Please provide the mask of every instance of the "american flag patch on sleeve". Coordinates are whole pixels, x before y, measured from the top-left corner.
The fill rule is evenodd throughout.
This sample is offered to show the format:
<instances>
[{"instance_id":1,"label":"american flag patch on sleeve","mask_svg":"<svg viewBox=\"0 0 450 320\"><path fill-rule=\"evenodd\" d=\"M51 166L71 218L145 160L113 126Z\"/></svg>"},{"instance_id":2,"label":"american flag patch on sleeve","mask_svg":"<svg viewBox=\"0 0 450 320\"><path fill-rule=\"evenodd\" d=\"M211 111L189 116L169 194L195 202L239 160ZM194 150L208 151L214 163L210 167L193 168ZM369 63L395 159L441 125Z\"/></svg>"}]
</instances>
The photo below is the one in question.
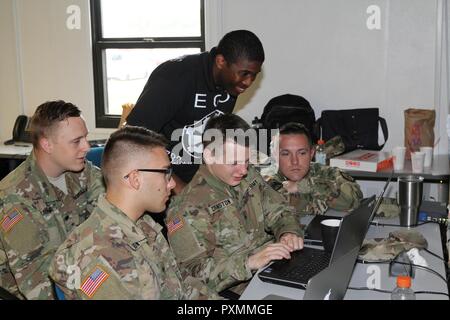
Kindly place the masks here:
<instances>
[{"instance_id":1,"label":"american flag patch on sleeve","mask_svg":"<svg viewBox=\"0 0 450 320\"><path fill-rule=\"evenodd\" d=\"M184 220L181 218L177 216L175 217L167 223L168 234L172 234L173 233L184 226Z\"/></svg>"},{"instance_id":2,"label":"american flag patch on sleeve","mask_svg":"<svg viewBox=\"0 0 450 320\"><path fill-rule=\"evenodd\" d=\"M1 221L0 224L2 228L5 232L7 232L16 224L21 220L23 219L23 215L20 213L18 209L14 208L8 212Z\"/></svg>"},{"instance_id":3,"label":"american flag patch on sleeve","mask_svg":"<svg viewBox=\"0 0 450 320\"><path fill-rule=\"evenodd\" d=\"M84 293L90 298L94 295L97 290L101 285L109 276L109 274L104 271L99 267L97 266L94 270L87 278L83 283L80 288L83 293Z\"/></svg>"}]
</instances>

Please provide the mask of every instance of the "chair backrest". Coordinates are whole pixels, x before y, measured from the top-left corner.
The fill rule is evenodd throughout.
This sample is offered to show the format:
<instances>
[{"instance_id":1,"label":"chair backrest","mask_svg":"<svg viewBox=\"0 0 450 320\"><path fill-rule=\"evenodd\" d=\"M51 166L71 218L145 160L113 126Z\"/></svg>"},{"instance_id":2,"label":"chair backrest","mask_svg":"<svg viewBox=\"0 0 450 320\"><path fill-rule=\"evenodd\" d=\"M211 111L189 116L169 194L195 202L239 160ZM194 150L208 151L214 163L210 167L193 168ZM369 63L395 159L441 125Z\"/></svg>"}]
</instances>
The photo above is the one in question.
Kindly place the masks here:
<instances>
[{"instance_id":1,"label":"chair backrest","mask_svg":"<svg viewBox=\"0 0 450 320\"><path fill-rule=\"evenodd\" d=\"M101 167L101 162L104 149L104 147L94 147L90 149L86 156L86 159L92 162L95 166L100 167Z\"/></svg>"},{"instance_id":2,"label":"chair backrest","mask_svg":"<svg viewBox=\"0 0 450 320\"><path fill-rule=\"evenodd\" d=\"M60 300L65 300L65 296L63 291L58 287L59 286L55 284L54 286L57 299Z\"/></svg>"},{"instance_id":3,"label":"chair backrest","mask_svg":"<svg viewBox=\"0 0 450 320\"><path fill-rule=\"evenodd\" d=\"M122 105L122 114L120 119L118 128L120 128L126 123L126 119L133 108L134 108L134 104L130 103L126 103Z\"/></svg>"}]
</instances>

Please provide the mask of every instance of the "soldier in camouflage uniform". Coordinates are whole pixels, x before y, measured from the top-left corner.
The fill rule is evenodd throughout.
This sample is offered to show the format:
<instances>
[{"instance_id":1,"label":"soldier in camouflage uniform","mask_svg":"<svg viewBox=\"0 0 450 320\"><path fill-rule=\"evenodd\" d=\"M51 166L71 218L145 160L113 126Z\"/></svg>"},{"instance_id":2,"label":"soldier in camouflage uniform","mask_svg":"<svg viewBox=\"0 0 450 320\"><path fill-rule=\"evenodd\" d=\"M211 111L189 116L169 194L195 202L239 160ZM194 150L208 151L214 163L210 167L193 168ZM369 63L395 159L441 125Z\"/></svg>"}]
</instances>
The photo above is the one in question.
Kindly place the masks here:
<instances>
[{"instance_id":1,"label":"soldier in camouflage uniform","mask_svg":"<svg viewBox=\"0 0 450 320\"><path fill-rule=\"evenodd\" d=\"M299 214L324 214L327 209L331 208L342 211L351 210L358 207L363 195L359 186L352 177L338 169L311 162L314 156L314 150L310 134L303 125L295 123L288 123L280 128L279 143L278 152L274 157L278 159L279 169L277 173L269 176L265 176L265 180L276 190L285 196L293 207L294 206Z\"/></svg>"},{"instance_id":2,"label":"soldier in camouflage uniform","mask_svg":"<svg viewBox=\"0 0 450 320\"><path fill-rule=\"evenodd\" d=\"M64 243L58 248L50 267L49 274L68 299L182 299L207 297L208 291L202 291L202 285L195 286L195 279L188 279L183 283L175 258L166 240L161 232L162 227L148 215L144 215L144 211L159 212L164 210L175 183L171 176L172 172L163 137L145 128L128 126L121 129L112 134L105 147L102 163L102 170L107 186L106 196L101 196L97 207L89 218L72 232Z\"/></svg>"},{"instance_id":3,"label":"soldier in camouflage uniform","mask_svg":"<svg viewBox=\"0 0 450 320\"><path fill-rule=\"evenodd\" d=\"M84 159L90 147L86 138L88 131L78 108L72 104L61 101L43 103L37 109L32 119L31 126L33 145L33 152L23 163L0 182L0 286L22 299L53 299L53 288L47 274L48 267L57 247L64 241L71 230L85 220L92 211L100 194L104 192L103 180L99 169Z\"/></svg>"},{"instance_id":4,"label":"soldier in camouflage uniform","mask_svg":"<svg viewBox=\"0 0 450 320\"><path fill-rule=\"evenodd\" d=\"M225 136L226 129L236 129L249 130L248 124L237 115L223 115L210 119L205 128L203 157L206 164L201 165L197 173L181 194L173 199L169 207L167 221L169 241L182 271L186 274L199 278L217 293L225 289L230 289L240 295L255 271L272 261L290 257L290 252L303 248L302 231L292 209L280 195L269 187L255 169L248 165L249 147L240 143L239 139L233 139ZM215 141L216 149L205 139L205 135L214 128L220 132Z\"/></svg>"}]
</instances>

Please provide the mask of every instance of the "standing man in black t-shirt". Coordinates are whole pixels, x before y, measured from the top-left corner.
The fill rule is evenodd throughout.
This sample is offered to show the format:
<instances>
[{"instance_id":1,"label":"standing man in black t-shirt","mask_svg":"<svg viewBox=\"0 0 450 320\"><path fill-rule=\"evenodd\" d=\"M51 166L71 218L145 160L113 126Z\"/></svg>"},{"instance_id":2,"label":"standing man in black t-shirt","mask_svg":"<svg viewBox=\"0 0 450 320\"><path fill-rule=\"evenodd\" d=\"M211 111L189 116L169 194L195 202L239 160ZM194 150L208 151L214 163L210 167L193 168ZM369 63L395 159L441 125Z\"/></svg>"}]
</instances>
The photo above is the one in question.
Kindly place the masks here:
<instances>
[{"instance_id":1,"label":"standing man in black t-shirt","mask_svg":"<svg viewBox=\"0 0 450 320\"><path fill-rule=\"evenodd\" d=\"M260 71L265 58L263 45L255 34L246 30L237 30L228 33L220 40L219 44L210 51L198 54L185 56L165 62L156 68L149 78L136 104L127 119L127 124L132 125L142 126L163 134L170 141L171 157L174 168L174 176L177 186L174 190L178 194L192 178L196 171L201 160L202 150L202 143L201 139L204 127L208 119L215 115L232 112L238 95L244 92L253 82Z\"/></svg>"}]
</instances>

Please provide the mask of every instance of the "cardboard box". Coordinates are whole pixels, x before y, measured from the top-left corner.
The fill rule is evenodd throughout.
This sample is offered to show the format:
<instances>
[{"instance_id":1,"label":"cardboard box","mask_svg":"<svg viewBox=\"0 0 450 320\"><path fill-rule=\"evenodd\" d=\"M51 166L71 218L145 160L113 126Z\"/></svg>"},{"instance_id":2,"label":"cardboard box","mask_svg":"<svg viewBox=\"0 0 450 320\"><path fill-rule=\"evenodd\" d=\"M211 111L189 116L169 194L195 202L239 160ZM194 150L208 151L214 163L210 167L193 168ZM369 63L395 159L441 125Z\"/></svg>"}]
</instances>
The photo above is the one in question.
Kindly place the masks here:
<instances>
[{"instance_id":1,"label":"cardboard box","mask_svg":"<svg viewBox=\"0 0 450 320\"><path fill-rule=\"evenodd\" d=\"M337 167L341 169L349 170L353 170L375 172L392 167L393 165L393 159L389 152L378 151L358 149L347 153L330 159L330 166Z\"/></svg>"}]
</instances>

